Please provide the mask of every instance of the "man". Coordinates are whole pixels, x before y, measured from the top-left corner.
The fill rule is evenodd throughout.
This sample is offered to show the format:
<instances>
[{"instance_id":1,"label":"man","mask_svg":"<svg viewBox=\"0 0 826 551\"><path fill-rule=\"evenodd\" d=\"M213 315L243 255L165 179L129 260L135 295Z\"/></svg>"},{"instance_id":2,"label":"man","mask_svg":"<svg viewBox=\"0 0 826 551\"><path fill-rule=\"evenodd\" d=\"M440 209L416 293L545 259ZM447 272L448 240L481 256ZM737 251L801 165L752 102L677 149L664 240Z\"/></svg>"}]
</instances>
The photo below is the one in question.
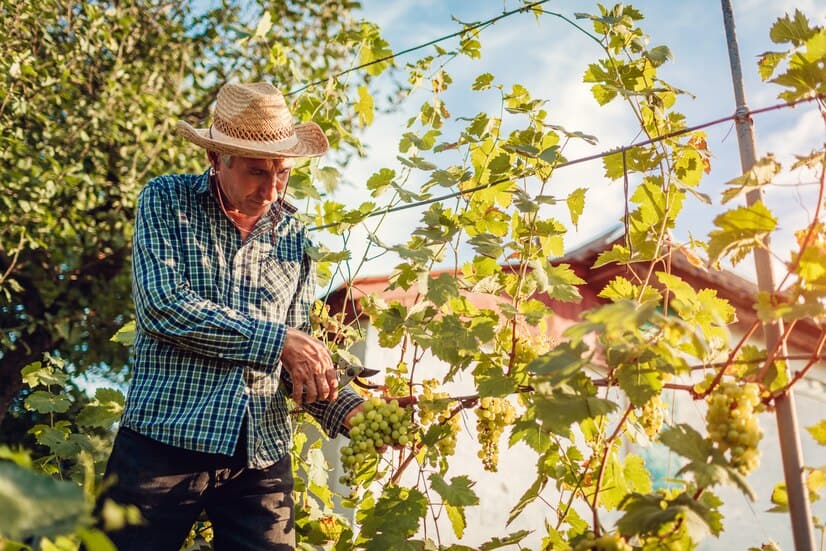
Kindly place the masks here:
<instances>
[{"instance_id":1,"label":"man","mask_svg":"<svg viewBox=\"0 0 826 551\"><path fill-rule=\"evenodd\" d=\"M119 549L178 550L200 512L205 509L213 525L215 549L290 549L294 547L290 422L286 394L315 417L331 438L349 426L349 419L362 408L362 399L347 387L339 391L330 354L321 343L307 334L315 288L312 264L305 252L307 235L284 196L294 158L319 156L328 149L327 139L316 123L294 124L282 93L268 83L226 84L218 94L211 127L197 130L181 120L177 129L182 136L206 150L211 169L200 175L165 175L151 181L140 193L133 242L133 287L137 324L133 373L121 425L106 472L117 480L107 496L118 502L138 505L147 523L111 534Z\"/></svg>"}]
</instances>

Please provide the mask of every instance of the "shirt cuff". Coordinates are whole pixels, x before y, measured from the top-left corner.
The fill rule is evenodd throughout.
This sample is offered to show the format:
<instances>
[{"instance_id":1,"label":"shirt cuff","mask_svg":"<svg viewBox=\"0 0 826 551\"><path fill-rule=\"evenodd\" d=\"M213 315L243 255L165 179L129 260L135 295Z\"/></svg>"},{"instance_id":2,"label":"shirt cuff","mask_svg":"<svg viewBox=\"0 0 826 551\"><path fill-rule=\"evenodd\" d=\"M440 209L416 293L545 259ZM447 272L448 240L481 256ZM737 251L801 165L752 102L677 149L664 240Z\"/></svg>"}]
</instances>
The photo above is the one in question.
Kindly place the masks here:
<instances>
[{"instance_id":1,"label":"shirt cuff","mask_svg":"<svg viewBox=\"0 0 826 551\"><path fill-rule=\"evenodd\" d=\"M340 433L349 437L349 431L343 426L343 422L348 413L365 401L364 399L352 390L345 387L340 392L338 398L334 401L328 404L322 416L321 421L322 426L330 438L334 438Z\"/></svg>"},{"instance_id":2,"label":"shirt cuff","mask_svg":"<svg viewBox=\"0 0 826 551\"><path fill-rule=\"evenodd\" d=\"M262 370L268 373L273 372L279 364L284 342L286 337L287 329L285 325L261 320L253 320L251 331L250 356L250 361L262 367Z\"/></svg>"}]
</instances>

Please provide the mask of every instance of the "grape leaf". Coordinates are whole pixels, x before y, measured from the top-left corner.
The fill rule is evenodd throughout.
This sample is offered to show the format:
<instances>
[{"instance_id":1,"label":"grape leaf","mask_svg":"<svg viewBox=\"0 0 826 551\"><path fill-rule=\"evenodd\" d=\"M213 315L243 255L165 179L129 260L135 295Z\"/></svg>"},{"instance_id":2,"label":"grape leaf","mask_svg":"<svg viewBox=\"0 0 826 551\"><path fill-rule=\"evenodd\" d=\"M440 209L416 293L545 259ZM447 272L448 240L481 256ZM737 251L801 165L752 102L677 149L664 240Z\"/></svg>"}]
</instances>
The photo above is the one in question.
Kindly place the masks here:
<instances>
[{"instance_id":1,"label":"grape leaf","mask_svg":"<svg viewBox=\"0 0 826 551\"><path fill-rule=\"evenodd\" d=\"M717 265L723 256L729 256L732 265L736 265L749 253L755 248L765 246L766 239L777 226L777 220L760 200L749 206L730 210L719 215L715 218L714 223L719 229L714 230L709 233L709 260L712 265Z\"/></svg>"},{"instance_id":2,"label":"grape leaf","mask_svg":"<svg viewBox=\"0 0 826 551\"><path fill-rule=\"evenodd\" d=\"M446 504L445 507L447 514L457 538L462 538L467 524L464 511L464 508L448 504Z\"/></svg>"},{"instance_id":3,"label":"grape leaf","mask_svg":"<svg viewBox=\"0 0 826 551\"><path fill-rule=\"evenodd\" d=\"M119 420L122 414L125 400L124 395L119 391L115 389L100 388L96 392L96 400L85 406L79 413L76 421L78 425L106 428L110 427L113 423Z\"/></svg>"},{"instance_id":4,"label":"grape leaf","mask_svg":"<svg viewBox=\"0 0 826 551\"><path fill-rule=\"evenodd\" d=\"M572 223L575 229L578 229L578 222L580 217L584 211L586 188L576 188L568 197L566 201L569 211Z\"/></svg>"},{"instance_id":5,"label":"grape leaf","mask_svg":"<svg viewBox=\"0 0 826 551\"><path fill-rule=\"evenodd\" d=\"M585 419L607 414L617 409L617 404L608 400L594 397L570 394L557 390L549 391L540 384L537 388L537 395L535 404L536 410L536 418L542 421L544 428L555 434L568 435L573 425Z\"/></svg>"},{"instance_id":6,"label":"grape leaf","mask_svg":"<svg viewBox=\"0 0 826 551\"><path fill-rule=\"evenodd\" d=\"M811 27L807 17L798 9L796 9L793 20L787 13L783 18L778 18L771 28L769 36L772 41L776 43L791 43L796 46L802 45L805 41L816 33L816 30Z\"/></svg>"},{"instance_id":7,"label":"grape leaf","mask_svg":"<svg viewBox=\"0 0 826 551\"><path fill-rule=\"evenodd\" d=\"M637 407L641 407L652 397L659 394L664 384L661 371L654 364L647 362L639 362L632 364L621 365L617 372L617 377L619 385L629 398L632 404Z\"/></svg>"},{"instance_id":8,"label":"grape leaf","mask_svg":"<svg viewBox=\"0 0 826 551\"><path fill-rule=\"evenodd\" d=\"M479 546L479 551L492 551L492 550L513 545L517 545L523 539L529 535L532 532L528 530L521 530L503 537L495 537Z\"/></svg>"},{"instance_id":9,"label":"grape leaf","mask_svg":"<svg viewBox=\"0 0 826 551\"><path fill-rule=\"evenodd\" d=\"M50 537L73 531L85 514L84 500L82 488L73 482L60 481L22 468L15 464L7 462L0 462L0 509L3 513L0 517L0 533L13 539L22 540L30 538L36 541L41 537Z\"/></svg>"},{"instance_id":10,"label":"grape leaf","mask_svg":"<svg viewBox=\"0 0 826 551\"><path fill-rule=\"evenodd\" d=\"M693 499L684 492L672 499L666 499L661 493L647 494L632 493L628 496L621 507L626 512L617 522L618 530L625 536L656 534L672 522L681 521L694 541L699 541L713 531L712 521L709 517L709 511L704 504Z\"/></svg>"},{"instance_id":11,"label":"grape leaf","mask_svg":"<svg viewBox=\"0 0 826 551\"><path fill-rule=\"evenodd\" d=\"M547 353L532 360L527 367L528 371L537 375L538 380L545 382L553 386L561 385L580 371L587 364L587 360L582 357L589 347L582 341L575 345L567 341L562 343Z\"/></svg>"},{"instance_id":12,"label":"grape leaf","mask_svg":"<svg viewBox=\"0 0 826 551\"><path fill-rule=\"evenodd\" d=\"M615 510L627 495L634 492L639 493L646 493L651 491L652 485L649 473L645 468L643 459L637 455L631 454L627 455L623 463L614 449L608 457L603 476L603 488L600 494L600 504L609 510Z\"/></svg>"},{"instance_id":13,"label":"grape leaf","mask_svg":"<svg viewBox=\"0 0 826 551\"><path fill-rule=\"evenodd\" d=\"M429 478L431 484L431 488L441 496L444 502L450 505L461 507L472 505L478 505L479 499L472 489L475 484L467 475L463 475L452 478L449 484L437 473L433 473Z\"/></svg>"},{"instance_id":14,"label":"grape leaf","mask_svg":"<svg viewBox=\"0 0 826 551\"><path fill-rule=\"evenodd\" d=\"M418 528L422 517L426 514L428 500L419 490L392 486L387 486L373 508L366 511L363 509L359 511L358 519L362 527L362 535L372 536L383 532L393 536L401 536L405 538L413 535Z\"/></svg>"},{"instance_id":15,"label":"grape leaf","mask_svg":"<svg viewBox=\"0 0 826 551\"><path fill-rule=\"evenodd\" d=\"M826 420L822 420L816 424L806 428L806 429L818 444L826 446Z\"/></svg>"},{"instance_id":16,"label":"grape leaf","mask_svg":"<svg viewBox=\"0 0 826 551\"><path fill-rule=\"evenodd\" d=\"M724 204L742 194L754 190L758 190L772 181L775 176L780 170L781 166L774 158L773 154L769 154L760 159L744 174L725 183L729 187L722 193L722 203Z\"/></svg>"},{"instance_id":17,"label":"grape leaf","mask_svg":"<svg viewBox=\"0 0 826 551\"><path fill-rule=\"evenodd\" d=\"M62 387L68 381L69 377L65 372L56 370L53 366L48 363L44 365L41 361L37 361L25 366L21 371L23 382L30 387L57 385Z\"/></svg>"},{"instance_id":18,"label":"grape leaf","mask_svg":"<svg viewBox=\"0 0 826 551\"><path fill-rule=\"evenodd\" d=\"M63 413L69 410L71 403L67 396L53 394L49 392L41 390L37 390L28 396L23 403L27 410L34 410L42 414L49 413Z\"/></svg>"}]
</instances>

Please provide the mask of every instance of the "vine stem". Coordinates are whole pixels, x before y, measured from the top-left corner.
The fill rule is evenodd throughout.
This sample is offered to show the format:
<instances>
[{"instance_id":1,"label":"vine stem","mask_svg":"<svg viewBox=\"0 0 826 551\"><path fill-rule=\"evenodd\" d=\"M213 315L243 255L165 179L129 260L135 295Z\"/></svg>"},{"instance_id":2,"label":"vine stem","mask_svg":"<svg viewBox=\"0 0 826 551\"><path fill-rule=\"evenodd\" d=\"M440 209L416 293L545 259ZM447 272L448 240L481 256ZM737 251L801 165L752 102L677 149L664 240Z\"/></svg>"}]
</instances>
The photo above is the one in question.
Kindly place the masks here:
<instances>
[{"instance_id":1,"label":"vine stem","mask_svg":"<svg viewBox=\"0 0 826 551\"><path fill-rule=\"evenodd\" d=\"M772 399L785 394L785 393L801 379L802 379L815 363L822 359L821 353L823 348L826 343L826 326L822 331L817 343L815 349L808 362L800 371L796 372L794 376L783 388L772 394Z\"/></svg>"},{"instance_id":2,"label":"vine stem","mask_svg":"<svg viewBox=\"0 0 826 551\"><path fill-rule=\"evenodd\" d=\"M397 471L394 473L389 482L391 484L397 484L401 476L406 469L416 456L423 445L423 442L416 442L413 446L410 453L407 456L401 463ZM464 409L468 408L473 406L478 398L478 394L475 399L467 399L461 400L459 405L455 407L445 419L438 424L445 425L454 417Z\"/></svg>"},{"instance_id":3,"label":"vine stem","mask_svg":"<svg viewBox=\"0 0 826 551\"><path fill-rule=\"evenodd\" d=\"M776 289L776 293L781 289L793 272L795 272L799 266L805 249L810 245L815 232L819 224L819 218L824 196L824 184L826 176L826 163L821 170L819 182L818 200L817 200L815 213L809 226L808 231L801 245L800 250L786 274Z\"/></svg>"},{"instance_id":4,"label":"vine stem","mask_svg":"<svg viewBox=\"0 0 826 551\"><path fill-rule=\"evenodd\" d=\"M613 432L605 442L604 447L605 451L602 455L602 459L595 485L593 503L591 507L593 515L593 527L596 537L600 536L600 529L598 513L598 504L600 488L604 474L607 457L614 440L618 437L623 428L624 424L631 412L634 408L633 404L629 404L624 413L617 426Z\"/></svg>"}]
</instances>

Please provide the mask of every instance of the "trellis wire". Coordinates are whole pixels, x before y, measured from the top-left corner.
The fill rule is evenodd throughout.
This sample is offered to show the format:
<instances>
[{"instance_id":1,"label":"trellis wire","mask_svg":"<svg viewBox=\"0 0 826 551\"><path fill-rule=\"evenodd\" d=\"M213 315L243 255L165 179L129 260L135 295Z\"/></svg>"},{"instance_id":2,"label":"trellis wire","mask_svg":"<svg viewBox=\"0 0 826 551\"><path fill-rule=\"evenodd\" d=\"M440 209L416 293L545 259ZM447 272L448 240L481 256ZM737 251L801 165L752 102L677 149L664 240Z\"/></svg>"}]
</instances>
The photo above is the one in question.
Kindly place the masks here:
<instances>
[{"instance_id":1,"label":"trellis wire","mask_svg":"<svg viewBox=\"0 0 826 551\"><path fill-rule=\"evenodd\" d=\"M603 158L618 153L624 154L631 149L648 145L683 135L726 122L732 121L744 116L749 116L795 106L802 103L825 99L820 95L781 103L741 113L737 113L655 137L587 156L560 163L553 168L558 169ZM377 209L365 215L365 219L385 214L392 213L422 206L483 190L513 180L513 177L506 177L484 184L447 194L402 205ZM310 227L308 231L315 231L344 225L344 222L334 222Z\"/></svg>"},{"instance_id":2,"label":"trellis wire","mask_svg":"<svg viewBox=\"0 0 826 551\"><path fill-rule=\"evenodd\" d=\"M368 62L342 71L326 78L311 82L301 87L286 93L285 96L289 96L294 95L316 85L322 84L352 72L366 68L372 65L379 64L438 43L470 32L477 29L489 26L500 20L515 14L530 11L550 0L542 0L508 11L504 12L499 15L489 19L466 27L461 30L403 50L372 60Z\"/></svg>"}]
</instances>

